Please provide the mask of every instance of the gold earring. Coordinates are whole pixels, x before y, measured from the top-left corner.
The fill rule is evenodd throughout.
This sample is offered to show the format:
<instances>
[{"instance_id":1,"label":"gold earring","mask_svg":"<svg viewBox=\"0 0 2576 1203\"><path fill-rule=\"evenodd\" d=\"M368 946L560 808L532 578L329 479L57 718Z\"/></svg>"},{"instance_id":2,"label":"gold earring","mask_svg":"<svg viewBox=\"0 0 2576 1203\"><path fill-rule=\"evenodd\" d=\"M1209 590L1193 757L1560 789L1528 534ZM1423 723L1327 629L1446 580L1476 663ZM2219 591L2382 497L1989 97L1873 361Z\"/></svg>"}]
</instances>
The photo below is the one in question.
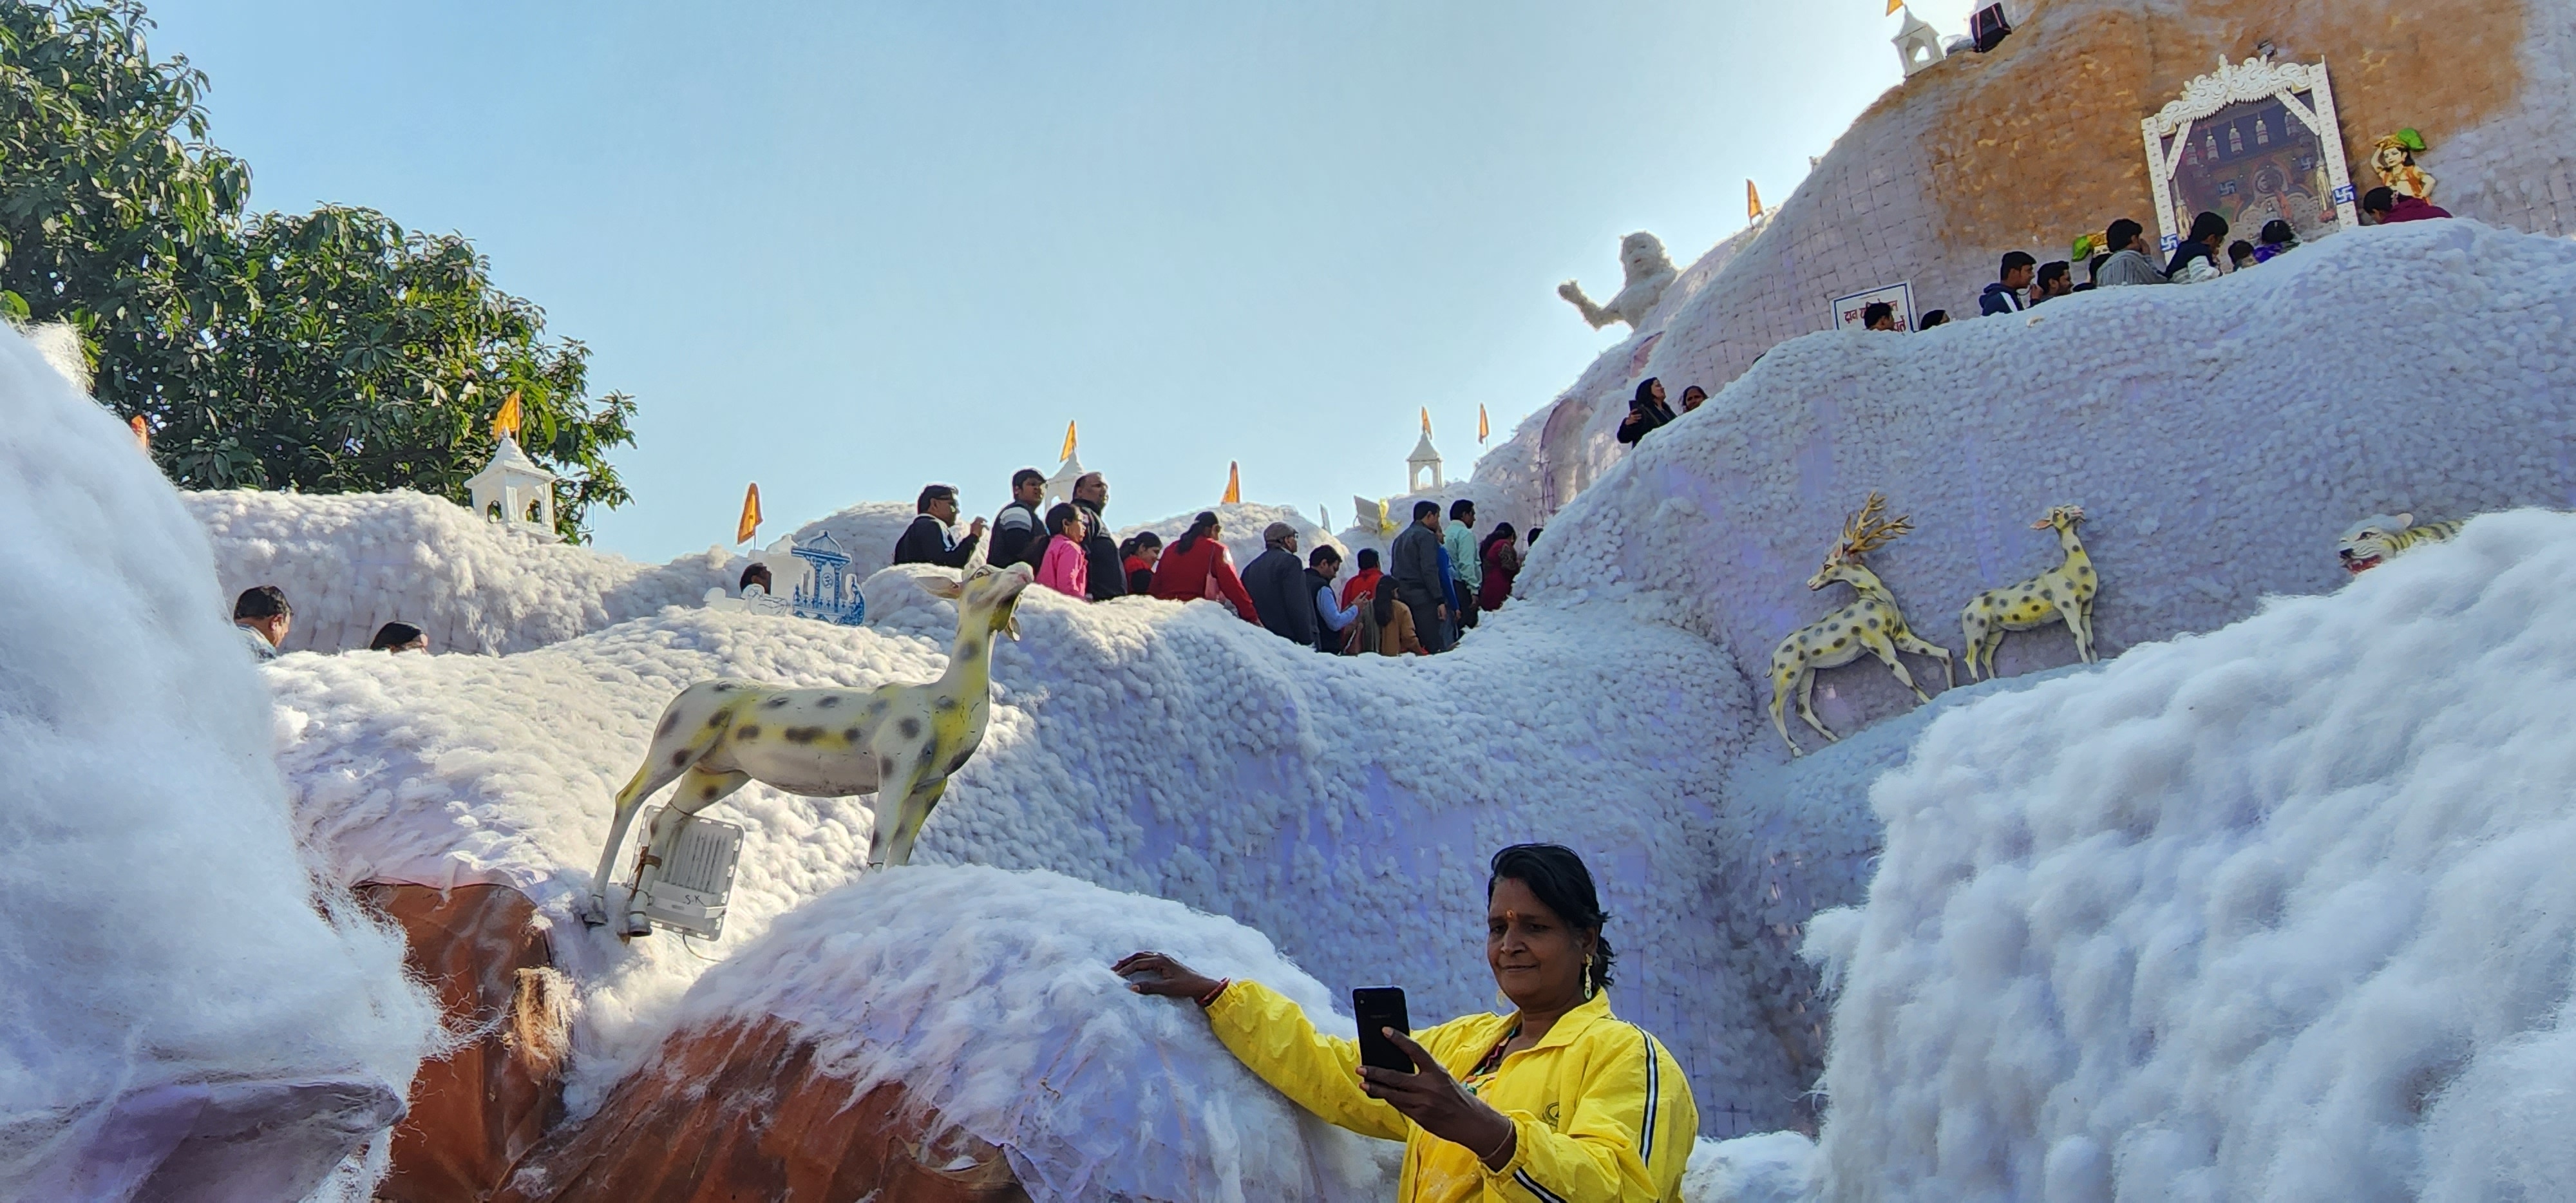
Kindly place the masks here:
<instances>
[{"instance_id":1,"label":"gold earring","mask_svg":"<svg viewBox=\"0 0 2576 1203\"><path fill-rule=\"evenodd\" d=\"M1587 954L1583 971L1583 993L1586 1001L1592 1000L1596 993L1592 971L1593 959L1592 954Z\"/></svg>"}]
</instances>

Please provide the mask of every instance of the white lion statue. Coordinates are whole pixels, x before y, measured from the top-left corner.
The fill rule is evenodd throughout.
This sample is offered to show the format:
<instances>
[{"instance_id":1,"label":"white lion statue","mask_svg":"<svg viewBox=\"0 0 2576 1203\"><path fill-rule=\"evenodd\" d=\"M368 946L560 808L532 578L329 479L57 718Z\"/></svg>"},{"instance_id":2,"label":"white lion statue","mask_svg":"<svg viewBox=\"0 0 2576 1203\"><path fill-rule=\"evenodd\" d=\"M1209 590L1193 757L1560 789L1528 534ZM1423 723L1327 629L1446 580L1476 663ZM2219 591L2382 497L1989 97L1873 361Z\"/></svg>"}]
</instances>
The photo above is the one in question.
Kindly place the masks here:
<instances>
[{"instance_id":1,"label":"white lion statue","mask_svg":"<svg viewBox=\"0 0 2576 1203\"><path fill-rule=\"evenodd\" d=\"M1624 276L1624 286L1606 305L1594 303L1575 280L1560 284L1558 295L1578 308L1587 322L1596 330L1618 320L1637 328L1677 277L1677 270L1659 239L1648 232L1629 233L1622 241L1620 255Z\"/></svg>"}]
</instances>

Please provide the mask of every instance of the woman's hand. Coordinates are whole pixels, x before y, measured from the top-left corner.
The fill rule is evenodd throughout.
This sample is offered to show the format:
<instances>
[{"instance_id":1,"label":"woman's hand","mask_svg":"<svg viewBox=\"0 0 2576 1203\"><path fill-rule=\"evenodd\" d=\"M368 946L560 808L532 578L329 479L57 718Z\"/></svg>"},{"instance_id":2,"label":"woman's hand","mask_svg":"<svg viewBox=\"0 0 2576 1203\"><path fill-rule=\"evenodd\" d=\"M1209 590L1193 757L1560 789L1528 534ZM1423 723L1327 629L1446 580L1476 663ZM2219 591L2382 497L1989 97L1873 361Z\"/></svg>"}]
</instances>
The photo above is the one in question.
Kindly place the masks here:
<instances>
[{"instance_id":1,"label":"woman's hand","mask_svg":"<svg viewBox=\"0 0 2576 1203\"><path fill-rule=\"evenodd\" d=\"M1385 1028L1386 1035L1413 1060L1417 1071L1409 1074L1367 1066L1359 1068L1365 1094L1387 1102L1430 1134L1467 1148L1493 1170L1510 1163L1517 1137L1514 1122L1469 1092L1424 1049L1404 1033Z\"/></svg>"},{"instance_id":2,"label":"woman's hand","mask_svg":"<svg viewBox=\"0 0 2576 1203\"><path fill-rule=\"evenodd\" d=\"M1200 974L1165 954L1141 950L1112 965L1113 972L1128 980L1131 991L1144 995L1174 997L1198 1000L1218 987L1218 981Z\"/></svg>"}]
</instances>

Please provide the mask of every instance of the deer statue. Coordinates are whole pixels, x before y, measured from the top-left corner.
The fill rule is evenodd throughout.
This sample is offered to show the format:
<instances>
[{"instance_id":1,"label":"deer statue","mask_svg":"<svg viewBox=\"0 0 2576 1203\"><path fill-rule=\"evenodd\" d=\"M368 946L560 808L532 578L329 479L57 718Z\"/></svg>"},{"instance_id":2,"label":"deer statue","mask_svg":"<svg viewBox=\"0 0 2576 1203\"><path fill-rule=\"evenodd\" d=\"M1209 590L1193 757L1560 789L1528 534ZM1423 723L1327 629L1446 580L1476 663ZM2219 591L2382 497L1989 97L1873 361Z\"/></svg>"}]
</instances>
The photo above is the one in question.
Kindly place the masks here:
<instances>
[{"instance_id":1,"label":"deer statue","mask_svg":"<svg viewBox=\"0 0 2576 1203\"><path fill-rule=\"evenodd\" d=\"M1913 636L1888 588L1863 564L1863 556L1913 529L1908 517L1883 520L1884 495L1872 492L1859 513L1847 519L1842 536L1817 573L1805 583L1813 591L1839 580L1854 587L1857 599L1827 617L1791 633L1775 649L1770 662L1772 721L1794 756L1804 754L1787 729L1783 706L1794 691L1800 718L1831 742L1839 738L1818 719L1810 705L1816 670L1847 665L1865 652L1876 655L1920 701L1930 701L1897 657L1899 651L1940 658L1944 666L1945 684L1953 683L1950 652Z\"/></svg>"},{"instance_id":2,"label":"deer statue","mask_svg":"<svg viewBox=\"0 0 2576 1203\"><path fill-rule=\"evenodd\" d=\"M875 793L877 799L867 864L872 868L904 865L921 828L944 793L946 783L975 753L988 726L991 647L997 631L1019 637L1013 609L1034 576L1023 564L994 569L976 558L959 581L923 579L926 591L957 602L958 630L945 673L932 683L883 685L867 691L842 688L786 689L733 678L702 681L687 687L665 708L644 763L615 798L615 815L592 890L593 915L606 922L605 894L617 852L645 799L676 778L680 788L649 829L628 894L623 936L643 935L649 930L638 904L688 818L754 780L807 797L836 797Z\"/></svg>"},{"instance_id":3,"label":"deer statue","mask_svg":"<svg viewBox=\"0 0 2576 1203\"><path fill-rule=\"evenodd\" d=\"M2056 530L2065 559L2058 567L2015 585L1986 591L1974 597L1960 614L1967 668L1976 680L1981 659L1985 678L1996 676L1994 656L2006 632L2029 630L2062 620L2073 636L2082 662L2095 662L2090 611L2099 587L2099 578L2076 530L2085 518L2080 506L2054 506L2031 530Z\"/></svg>"}]
</instances>

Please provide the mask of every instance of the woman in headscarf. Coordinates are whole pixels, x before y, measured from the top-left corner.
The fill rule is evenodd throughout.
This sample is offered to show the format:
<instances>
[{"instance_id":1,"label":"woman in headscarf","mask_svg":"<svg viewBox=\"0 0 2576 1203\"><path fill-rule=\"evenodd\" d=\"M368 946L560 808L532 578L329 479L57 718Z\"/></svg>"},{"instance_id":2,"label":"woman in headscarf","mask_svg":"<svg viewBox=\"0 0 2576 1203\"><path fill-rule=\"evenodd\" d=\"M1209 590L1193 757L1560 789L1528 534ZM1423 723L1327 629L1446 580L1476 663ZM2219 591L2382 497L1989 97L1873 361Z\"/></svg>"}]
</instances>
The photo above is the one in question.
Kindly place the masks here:
<instances>
[{"instance_id":1,"label":"woman in headscarf","mask_svg":"<svg viewBox=\"0 0 2576 1203\"><path fill-rule=\"evenodd\" d=\"M1508 596L1515 578L1523 563L1522 555L1515 546L1517 534L1511 523L1503 522L1496 525L1479 547L1479 563L1484 573L1478 589L1477 603L1483 611L1497 611Z\"/></svg>"},{"instance_id":2,"label":"woman in headscarf","mask_svg":"<svg viewBox=\"0 0 2576 1203\"><path fill-rule=\"evenodd\" d=\"M1548 843L1504 847L1490 862L1484 955L1493 979L1514 1008L1509 1016L1478 1012L1411 1035L1380 1029L1416 1068L1411 1073L1361 1066L1356 1042L1322 1034L1294 1002L1257 982L1208 978L1165 954L1140 951L1112 966L1140 994L1191 999L1204 1011L1217 1038L1249 1069L1313 1115L1348 1130L1406 1144L1396 1198L1403 1203L1506 1199L1564 1203L1655 1203L1676 1198L1697 1129L1696 1105L1680 1066L1650 1033L1611 1014L1607 990L1613 956L1592 876L1574 851Z\"/></svg>"},{"instance_id":3,"label":"woman in headscarf","mask_svg":"<svg viewBox=\"0 0 2576 1203\"><path fill-rule=\"evenodd\" d=\"M1636 444L1649 433L1673 421L1676 416L1665 402L1665 390L1658 378L1649 377L1638 385L1627 414L1620 423L1616 433L1617 441L1624 444Z\"/></svg>"}]
</instances>

